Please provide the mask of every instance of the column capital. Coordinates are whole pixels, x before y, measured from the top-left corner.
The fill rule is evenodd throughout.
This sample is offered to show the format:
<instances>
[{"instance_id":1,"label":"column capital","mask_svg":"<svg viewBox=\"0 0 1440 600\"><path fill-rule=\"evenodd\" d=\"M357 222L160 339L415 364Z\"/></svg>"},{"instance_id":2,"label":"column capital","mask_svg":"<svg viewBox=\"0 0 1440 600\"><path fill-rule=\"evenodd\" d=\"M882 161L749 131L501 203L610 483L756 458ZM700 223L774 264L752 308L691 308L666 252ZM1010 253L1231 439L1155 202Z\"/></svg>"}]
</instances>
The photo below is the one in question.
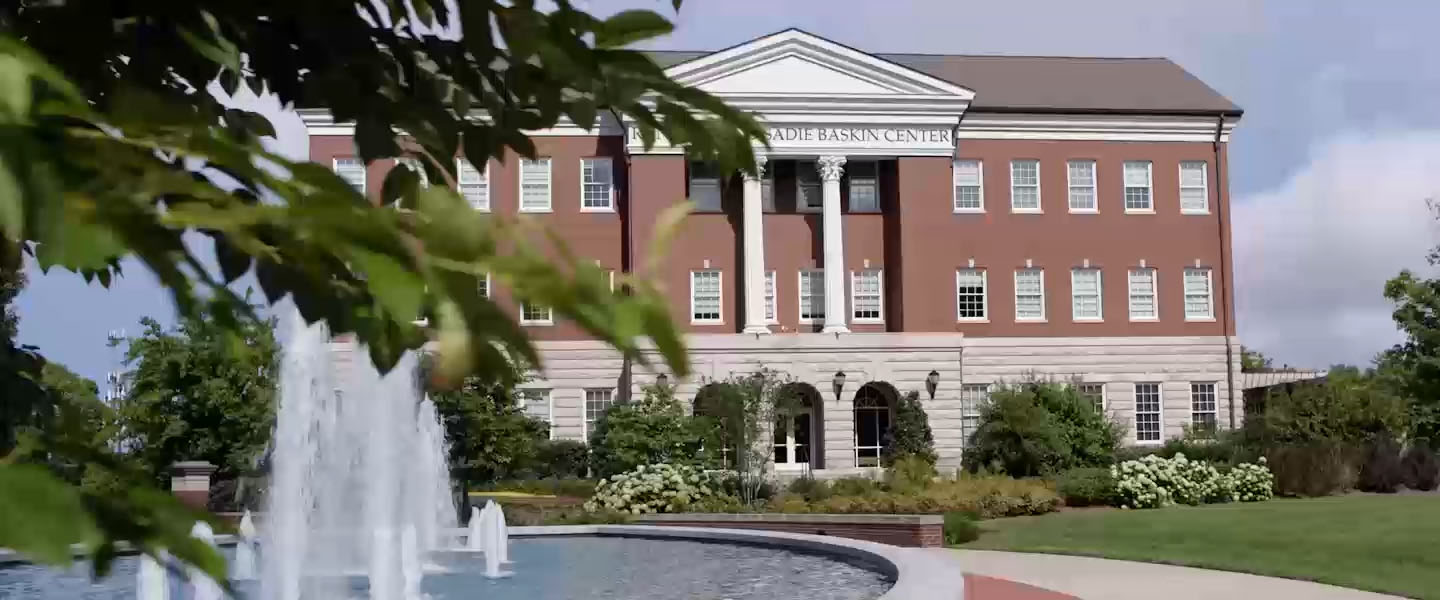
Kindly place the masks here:
<instances>
[{"instance_id":1,"label":"column capital","mask_svg":"<svg viewBox=\"0 0 1440 600\"><path fill-rule=\"evenodd\" d=\"M758 181L764 178L766 173L768 159L767 155L761 154L755 155L756 173L753 175L749 173L743 173L743 177L745 181Z\"/></svg>"},{"instance_id":2,"label":"column capital","mask_svg":"<svg viewBox=\"0 0 1440 600\"><path fill-rule=\"evenodd\" d=\"M837 181L841 178L846 161L846 157L842 156L821 156L817 162L817 169L823 181Z\"/></svg>"}]
</instances>

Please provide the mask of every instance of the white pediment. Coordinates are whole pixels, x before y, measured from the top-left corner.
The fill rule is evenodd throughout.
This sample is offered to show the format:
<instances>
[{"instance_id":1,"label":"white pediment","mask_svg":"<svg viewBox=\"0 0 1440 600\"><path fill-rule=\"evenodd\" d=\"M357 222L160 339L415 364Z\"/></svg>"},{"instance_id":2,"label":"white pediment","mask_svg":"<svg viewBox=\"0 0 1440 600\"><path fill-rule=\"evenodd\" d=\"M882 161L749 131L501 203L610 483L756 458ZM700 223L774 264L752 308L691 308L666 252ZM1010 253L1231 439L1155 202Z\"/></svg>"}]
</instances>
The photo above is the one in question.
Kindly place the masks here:
<instances>
[{"instance_id":1,"label":"white pediment","mask_svg":"<svg viewBox=\"0 0 1440 600\"><path fill-rule=\"evenodd\" d=\"M790 29L669 67L666 71L677 82L704 90L720 96L793 95L808 98L858 96L908 96L947 100L967 105L974 95L973 91L958 85L799 30Z\"/></svg>"}]
</instances>

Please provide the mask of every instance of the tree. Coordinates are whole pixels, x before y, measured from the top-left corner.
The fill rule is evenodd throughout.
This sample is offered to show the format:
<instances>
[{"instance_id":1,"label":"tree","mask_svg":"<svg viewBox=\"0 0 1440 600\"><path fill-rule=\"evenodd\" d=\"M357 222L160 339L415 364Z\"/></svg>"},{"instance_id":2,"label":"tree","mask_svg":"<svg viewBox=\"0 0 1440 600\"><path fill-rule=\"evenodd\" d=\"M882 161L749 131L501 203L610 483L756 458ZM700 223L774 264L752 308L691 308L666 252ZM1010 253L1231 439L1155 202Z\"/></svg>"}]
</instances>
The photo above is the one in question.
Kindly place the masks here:
<instances>
[{"instance_id":1,"label":"tree","mask_svg":"<svg viewBox=\"0 0 1440 600\"><path fill-rule=\"evenodd\" d=\"M1430 443L1440 442L1440 278L1422 278L1407 269L1385 283L1384 296L1396 306L1391 316L1400 330L1405 336L1405 340L1380 354L1376 359L1377 369L1383 378L1394 385L1397 392L1409 400L1412 436ZM1430 259L1433 266L1438 263L1433 252Z\"/></svg>"},{"instance_id":2,"label":"tree","mask_svg":"<svg viewBox=\"0 0 1440 600\"><path fill-rule=\"evenodd\" d=\"M702 423L686 415L682 406L674 397L672 387L658 385L644 387L644 397L638 402L623 403L612 406L597 420L590 439L592 468L597 476L606 477L631 470L638 466L655 464L694 465L701 462L705 432Z\"/></svg>"},{"instance_id":3,"label":"tree","mask_svg":"<svg viewBox=\"0 0 1440 600\"><path fill-rule=\"evenodd\" d=\"M934 449L934 437L928 421L928 417L920 400L918 392L912 391L900 398L895 410L894 419L886 433L884 460L887 466L892 465L897 459L909 456L916 456L934 466L938 458Z\"/></svg>"},{"instance_id":4,"label":"tree","mask_svg":"<svg viewBox=\"0 0 1440 600\"><path fill-rule=\"evenodd\" d=\"M448 445L451 476L468 500L468 490L475 486L504 479L526 468L535 457L538 445L547 438L548 424L526 415L513 388L501 382L487 382L473 375L456 389L433 389L428 393L445 428ZM515 380L522 377L523 369L516 368Z\"/></svg>"},{"instance_id":5,"label":"tree","mask_svg":"<svg viewBox=\"0 0 1440 600\"><path fill-rule=\"evenodd\" d=\"M205 316L183 317L175 327L167 329L151 317L141 319L142 333L127 340L112 339L112 345L125 344L126 386L129 392L118 404L126 448L158 481L167 476L170 465L183 460L204 460L218 466L217 476L226 480L255 470L273 431L276 407L277 345L273 331L274 321L241 319L238 343L217 320Z\"/></svg>"},{"instance_id":6,"label":"tree","mask_svg":"<svg viewBox=\"0 0 1440 600\"><path fill-rule=\"evenodd\" d=\"M1241 363L1242 371L1249 371L1270 368L1273 363L1272 359L1266 356L1260 351L1251 349L1242 345L1241 348Z\"/></svg>"},{"instance_id":7,"label":"tree","mask_svg":"<svg viewBox=\"0 0 1440 600\"><path fill-rule=\"evenodd\" d=\"M227 285L253 270L268 303L289 296L307 321L325 319L335 333L354 332L382 371L433 337L441 359L432 376L451 387L471 373L502 375L510 356L538 361L523 328L477 291L487 273L523 299L545 305L642 365L651 346L677 375L689 372L686 355L663 299L645 273L621 277L619 294L596 268L574 260L559 241L558 261L536 249L524 227L471 212L450 186L421 187L412 168L394 169L383 188L383 208L372 205L323 165L293 161L265 149L262 139L274 132L267 119L208 93L211 82L229 96L244 91L273 94L285 105L328 109L337 119L356 122L359 154L366 161L418 156L429 180L454 185L453 155L480 164L508 148L530 157L535 150L523 131L551 127L563 117L588 128L602 112L628 120L647 145L661 138L727 170L755 171L751 144L766 141L757 121L703 92L674 83L648 56L625 46L669 32L673 25L652 11L633 10L600 20L559 0L543 11L527 0L505 4L481 0L322 0L290 3L221 1L102 3L20 1L0 5L0 234L6 243L32 251L41 268L67 268L105 286L118 275L121 259L132 258L159 279L184 317L210 316L234 338L253 309ZM219 577L224 562L188 537L189 521L174 500L142 493L104 497L68 486L47 472L0 465L0 510L25 516L34 529L0 521L0 543L49 562L67 562L76 536L94 537L95 568L104 573L119 538L152 553L163 547ZM209 238L219 269L207 268L202 247L184 242L192 232ZM113 464L114 457L86 454L83 460Z\"/></svg>"},{"instance_id":8,"label":"tree","mask_svg":"<svg viewBox=\"0 0 1440 600\"><path fill-rule=\"evenodd\" d=\"M1107 466L1113 463L1123 434L1122 428L1095 409L1092 400L1081 395L1072 385L1034 379L1018 384L1003 386L991 393L990 400L981 410L980 422L967 443L964 464L971 472L982 469L999 470L1016 477L1047 475L1073 468Z\"/></svg>"}]
</instances>

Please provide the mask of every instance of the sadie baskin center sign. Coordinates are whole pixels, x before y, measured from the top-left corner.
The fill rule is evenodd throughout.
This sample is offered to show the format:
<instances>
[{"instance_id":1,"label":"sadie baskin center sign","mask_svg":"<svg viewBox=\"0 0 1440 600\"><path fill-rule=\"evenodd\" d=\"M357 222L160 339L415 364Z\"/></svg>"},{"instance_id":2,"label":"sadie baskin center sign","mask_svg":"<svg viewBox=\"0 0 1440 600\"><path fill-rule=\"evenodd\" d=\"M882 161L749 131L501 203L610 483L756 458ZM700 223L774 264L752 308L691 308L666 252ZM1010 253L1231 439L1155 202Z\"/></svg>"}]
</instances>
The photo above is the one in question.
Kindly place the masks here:
<instances>
[{"instance_id":1,"label":"sadie baskin center sign","mask_svg":"<svg viewBox=\"0 0 1440 600\"><path fill-rule=\"evenodd\" d=\"M767 127L767 135L770 146L769 153L776 155L815 155L825 153L847 153L879 155L935 155L948 156L955 150L951 125L912 126L845 125L841 126L807 125L775 125ZM632 152L640 151L641 141L636 128L632 127L628 131L629 144ZM663 140L657 140L657 146L666 146Z\"/></svg>"}]
</instances>

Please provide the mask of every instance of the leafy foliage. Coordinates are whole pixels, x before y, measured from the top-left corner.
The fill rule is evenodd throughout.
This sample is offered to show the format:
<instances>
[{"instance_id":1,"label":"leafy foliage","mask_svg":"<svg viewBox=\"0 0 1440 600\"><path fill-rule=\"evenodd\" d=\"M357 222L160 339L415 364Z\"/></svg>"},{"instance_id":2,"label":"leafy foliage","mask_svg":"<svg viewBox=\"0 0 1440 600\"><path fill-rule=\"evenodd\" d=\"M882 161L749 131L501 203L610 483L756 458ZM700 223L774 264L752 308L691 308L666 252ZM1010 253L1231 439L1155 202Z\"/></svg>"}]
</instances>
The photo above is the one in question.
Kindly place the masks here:
<instances>
[{"instance_id":1,"label":"leafy foliage","mask_svg":"<svg viewBox=\"0 0 1440 600\"><path fill-rule=\"evenodd\" d=\"M886 485L893 491L904 493L911 493L928 488L938 474L933 463L918 455L907 455L897 460L886 472Z\"/></svg>"},{"instance_id":2,"label":"leafy foliage","mask_svg":"<svg viewBox=\"0 0 1440 600\"><path fill-rule=\"evenodd\" d=\"M517 373L505 377L500 381L484 381L478 376L468 377L460 387L455 389L433 389L428 393L444 426L449 444L449 463L452 477L463 489L523 474L531 466L538 445L547 438L549 425L524 413L514 390L503 381L521 379L523 371L519 366L511 366Z\"/></svg>"},{"instance_id":3,"label":"leafy foliage","mask_svg":"<svg viewBox=\"0 0 1440 600\"><path fill-rule=\"evenodd\" d=\"M957 545L970 542L980 538L980 528L978 522L971 513L960 511L952 511L944 514L943 530L944 544L949 545Z\"/></svg>"},{"instance_id":4,"label":"leafy foliage","mask_svg":"<svg viewBox=\"0 0 1440 600\"><path fill-rule=\"evenodd\" d=\"M530 470L531 475L543 479L572 479L585 477L589 466L589 449L585 443L575 440L556 440L546 439L539 442L535 449L534 463Z\"/></svg>"},{"instance_id":5,"label":"leafy foliage","mask_svg":"<svg viewBox=\"0 0 1440 600\"><path fill-rule=\"evenodd\" d=\"M1243 346L1241 348L1241 368L1246 371L1270 368L1273 362L1272 359L1266 356L1262 352Z\"/></svg>"},{"instance_id":6,"label":"leafy foliage","mask_svg":"<svg viewBox=\"0 0 1440 600\"><path fill-rule=\"evenodd\" d=\"M960 511L985 519L1049 513L1060 507L1060 497L1044 482L1037 479L1018 479L1002 476L967 476L949 480L935 480L923 487L905 490L891 489L872 490L857 494L841 494L833 486L829 496L817 502L807 502L802 496L785 494L771 498L767 509L777 512L852 514L931 514Z\"/></svg>"},{"instance_id":7,"label":"leafy foliage","mask_svg":"<svg viewBox=\"0 0 1440 600\"><path fill-rule=\"evenodd\" d=\"M799 385L788 375L766 368L747 375L733 375L724 380L712 381L703 386L697 395L695 403L696 420L702 428L706 463L731 470L735 473L734 482L738 487L736 496L745 504L754 504L763 499L772 460L772 447L767 439L778 420L800 408L804 401Z\"/></svg>"},{"instance_id":8,"label":"leafy foliage","mask_svg":"<svg viewBox=\"0 0 1440 600\"><path fill-rule=\"evenodd\" d=\"M606 477L633 470L644 465L662 464L695 465L701 462L702 435L701 424L687 416L671 388L655 385L644 388L644 397L637 402L616 404L608 409L596 422L590 441L592 466L597 476Z\"/></svg>"},{"instance_id":9,"label":"leafy foliage","mask_svg":"<svg viewBox=\"0 0 1440 600\"><path fill-rule=\"evenodd\" d=\"M592 498L585 503L586 510L594 512L604 510L635 514L686 511L691 504L713 496L719 489L710 473L689 466L659 463L650 465L641 465L632 470L618 473L600 481Z\"/></svg>"},{"instance_id":10,"label":"leafy foliage","mask_svg":"<svg viewBox=\"0 0 1440 600\"><path fill-rule=\"evenodd\" d=\"M1382 493L1395 493L1404 482L1405 474L1401 461L1399 444L1389 435L1382 435L1377 437L1366 446L1366 454L1359 473L1358 486L1362 491Z\"/></svg>"},{"instance_id":11,"label":"leafy foliage","mask_svg":"<svg viewBox=\"0 0 1440 600\"><path fill-rule=\"evenodd\" d=\"M1089 506L1108 506L1116 503L1117 498L1116 481L1110 469L1101 467L1087 467L1068 470L1056 477L1056 489L1066 506L1080 507Z\"/></svg>"},{"instance_id":12,"label":"leafy foliage","mask_svg":"<svg viewBox=\"0 0 1440 600\"><path fill-rule=\"evenodd\" d=\"M118 407L126 448L156 477L166 478L170 465L184 460L203 460L217 465L220 478L229 478L255 470L274 427L276 399L277 347L272 322L241 318L231 326L205 313L195 317L182 317L176 327L167 330L152 318L141 319L142 335L125 340L112 340L113 345L124 344L127 371L124 375L129 392Z\"/></svg>"},{"instance_id":13,"label":"leafy foliage","mask_svg":"<svg viewBox=\"0 0 1440 600\"><path fill-rule=\"evenodd\" d=\"M1432 491L1440 487L1440 461L1433 450L1426 444L1413 444L1406 450L1402 460L1406 486L1412 489L1426 491Z\"/></svg>"},{"instance_id":14,"label":"leafy foliage","mask_svg":"<svg viewBox=\"0 0 1440 600\"><path fill-rule=\"evenodd\" d=\"M971 472L983 469L998 470L1017 477L1044 475L1083 466L1105 466L1113 463L1122 437L1122 428L1096 411L1090 400L1080 395L1072 386L1046 381L1032 380L1015 385L1002 386L991 394L990 402L982 408L978 427L968 443L963 462Z\"/></svg>"},{"instance_id":15,"label":"leafy foliage","mask_svg":"<svg viewBox=\"0 0 1440 600\"><path fill-rule=\"evenodd\" d=\"M934 436L929 424L928 417L920 400L918 392L912 391L900 398L895 408L894 417L885 436L883 460L886 466L893 465L898 458L914 456L934 465L938 458L934 448Z\"/></svg>"}]
</instances>

